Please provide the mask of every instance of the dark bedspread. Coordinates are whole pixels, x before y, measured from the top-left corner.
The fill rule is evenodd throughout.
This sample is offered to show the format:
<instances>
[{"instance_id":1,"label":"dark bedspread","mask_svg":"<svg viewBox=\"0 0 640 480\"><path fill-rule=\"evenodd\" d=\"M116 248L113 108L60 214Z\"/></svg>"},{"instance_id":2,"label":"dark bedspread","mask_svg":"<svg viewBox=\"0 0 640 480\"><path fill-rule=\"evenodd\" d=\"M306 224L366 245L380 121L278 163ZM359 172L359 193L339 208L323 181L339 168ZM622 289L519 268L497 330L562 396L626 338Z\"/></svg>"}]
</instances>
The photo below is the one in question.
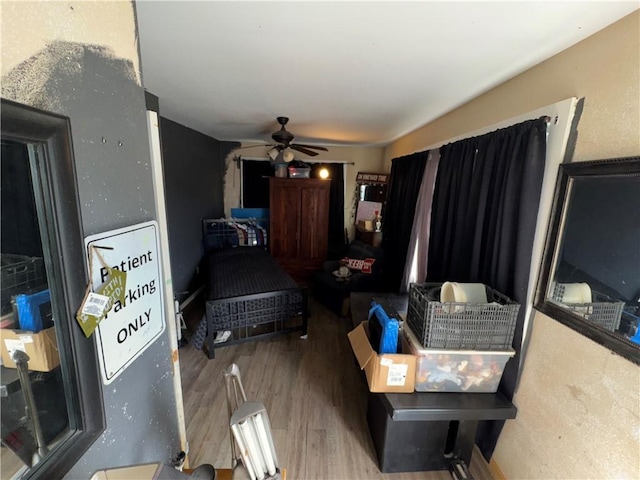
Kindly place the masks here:
<instances>
[{"instance_id":1,"label":"dark bedspread","mask_svg":"<svg viewBox=\"0 0 640 480\"><path fill-rule=\"evenodd\" d=\"M206 259L206 267L209 273L209 280L206 300L215 300L259 293L299 288L295 281L288 275L271 255L262 248L248 247L237 247L229 249L220 250L209 253Z\"/></svg>"}]
</instances>

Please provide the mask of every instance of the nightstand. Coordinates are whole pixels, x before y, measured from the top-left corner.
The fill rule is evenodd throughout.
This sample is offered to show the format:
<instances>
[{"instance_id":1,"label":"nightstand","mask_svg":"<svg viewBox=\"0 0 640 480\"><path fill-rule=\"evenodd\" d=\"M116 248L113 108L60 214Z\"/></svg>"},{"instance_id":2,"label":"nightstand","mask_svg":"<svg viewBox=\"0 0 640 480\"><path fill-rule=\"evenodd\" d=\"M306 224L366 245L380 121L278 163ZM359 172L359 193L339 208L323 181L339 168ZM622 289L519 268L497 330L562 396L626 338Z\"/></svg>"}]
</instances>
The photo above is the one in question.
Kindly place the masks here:
<instances>
[{"instance_id":1,"label":"nightstand","mask_svg":"<svg viewBox=\"0 0 640 480\"><path fill-rule=\"evenodd\" d=\"M380 247L382 239L382 232L369 231L365 230L360 227L356 226L355 239L367 244L371 245L375 247Z\"/></svg>"}]
</instances>

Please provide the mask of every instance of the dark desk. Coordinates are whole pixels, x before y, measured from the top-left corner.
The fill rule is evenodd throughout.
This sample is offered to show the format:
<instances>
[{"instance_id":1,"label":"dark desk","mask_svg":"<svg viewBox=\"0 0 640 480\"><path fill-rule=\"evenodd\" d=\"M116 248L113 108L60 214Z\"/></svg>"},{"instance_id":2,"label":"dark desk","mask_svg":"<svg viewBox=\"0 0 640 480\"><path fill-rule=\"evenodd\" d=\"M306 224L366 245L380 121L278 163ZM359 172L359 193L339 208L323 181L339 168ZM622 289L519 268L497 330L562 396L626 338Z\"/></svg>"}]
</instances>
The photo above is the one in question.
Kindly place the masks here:
<instances>
[{"instance_id":1,"label":"dark desk","mask_svg":"<svg viewBox=\"0 0 640 480\"><path fill-rule=\"evenodd\" d=\"M451 456L456 456L470 464L478 421L483 420L515 419L517 408L500 393L491 394L481 393L415 393L411 394L377 394L369 393L367 415L367 420L378 459L381 473L444 470L448 469Z\"/></svg>"},{"instance_id":2,"label":"dark desk","mask_svg":"<svg viewBox=\"0 0 640 480\"><path fill-rule=\"evenodd\" d=\"M400 472L448 470L451 457L456 456L469 465L473 448L478 420L502 420L516 418L517 408L500 393L425 393L415 392L411 394L368 394L367 421L382 473ZM408 296L382 293L351 293L351 314L354 326L366 320L372 298L385 298L401 315L407 312Z\"/></svg>"}]
</instances>

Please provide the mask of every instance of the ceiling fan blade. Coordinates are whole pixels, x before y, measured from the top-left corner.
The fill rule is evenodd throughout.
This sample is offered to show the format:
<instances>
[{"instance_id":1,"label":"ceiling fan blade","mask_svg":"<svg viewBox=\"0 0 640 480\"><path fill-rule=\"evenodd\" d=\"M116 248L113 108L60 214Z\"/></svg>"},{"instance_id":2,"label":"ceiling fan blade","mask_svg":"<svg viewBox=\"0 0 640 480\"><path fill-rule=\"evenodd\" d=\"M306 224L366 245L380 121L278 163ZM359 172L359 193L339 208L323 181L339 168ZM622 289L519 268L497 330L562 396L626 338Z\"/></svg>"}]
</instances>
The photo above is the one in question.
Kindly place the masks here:
<instances>
[{"instance_id":1,"label":"ceiling fan blade","mask_svg":"<svg viewBox=\"0 0 640 480\"><path fill-rule=\"evenodd\" d=\"M319 150L324 151L328 151L328 149L327 148L322 146L318 146L303 144L296 143L293 145L298 146L300 146L304 148Z\"/></svg>"},{"instance_id":2,"label":"ceiling fan blade","mask_svg":"<svg viewBox=\"0 0 640 480\"><path fill-rule=\"evenodd\" d=\"M293 145L289 145L289 148L296 150L310 156L316 156L319 154L318 153L314 151L304 147L297 144L291 144Z\"/></svg>"}]
</instances>

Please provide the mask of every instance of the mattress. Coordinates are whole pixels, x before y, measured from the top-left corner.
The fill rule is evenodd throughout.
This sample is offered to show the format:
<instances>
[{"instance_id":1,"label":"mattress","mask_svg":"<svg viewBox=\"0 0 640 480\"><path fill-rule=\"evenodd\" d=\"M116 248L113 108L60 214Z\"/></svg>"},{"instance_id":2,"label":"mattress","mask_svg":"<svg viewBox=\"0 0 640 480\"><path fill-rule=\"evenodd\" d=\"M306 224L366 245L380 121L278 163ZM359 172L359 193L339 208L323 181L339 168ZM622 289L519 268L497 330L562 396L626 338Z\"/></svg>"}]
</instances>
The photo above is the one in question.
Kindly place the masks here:
<instances>
[{"instance_id":1,"label":"mattress","mask_svg":"<svg viewBox=\"0 0 640 480\"><path fill-rule=\"evenodd\" d=\"M254 294L299 288L296 282L288 275L271 255L262 248L241 247L213 251L208 254L206 260L206 266L209 276L207 295L207 300L216 300Z\"/></svg>"}]
</instances>

